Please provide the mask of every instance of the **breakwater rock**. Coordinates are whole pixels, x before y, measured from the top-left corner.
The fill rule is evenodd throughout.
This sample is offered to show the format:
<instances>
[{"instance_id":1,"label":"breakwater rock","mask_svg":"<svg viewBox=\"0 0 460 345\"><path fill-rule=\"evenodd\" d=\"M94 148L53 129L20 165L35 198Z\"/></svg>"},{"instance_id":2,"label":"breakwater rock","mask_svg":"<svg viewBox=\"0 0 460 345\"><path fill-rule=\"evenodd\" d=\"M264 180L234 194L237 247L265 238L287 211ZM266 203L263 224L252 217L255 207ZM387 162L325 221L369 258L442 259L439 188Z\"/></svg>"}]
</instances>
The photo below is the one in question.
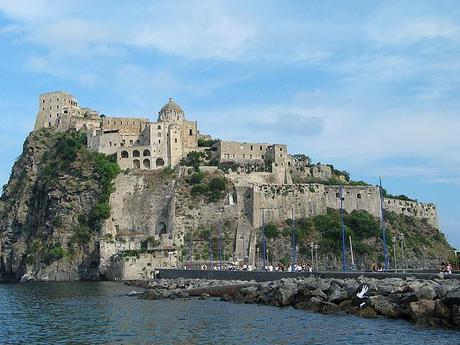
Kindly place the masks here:
<instances>
[{"instance_id":1,"label":"breakwater rock","mask_svg":"<svg viewBox=\"0 0 460 345\"><path fill-rule=\"evenodd\" d=\"M421 325L460 328L460 281L455 279L445 280L441 278L430 280L420 280L409 277L404 279L398 278L379 279L360 277L356 278L342 279L310 277L298 279L294 278L284 278L280 280L260 283L255 282L187 279L165 279L150 281L131 282L127 284L147 289L139 298L148 299L179 298L199 297L203 299L211 297L218 297L222 300L240 303L254 303L284 307L291 306L295 308L313 312L353 314L364 317L375 317L379 316L406 319Z\"/></svg>"}]
</instances>

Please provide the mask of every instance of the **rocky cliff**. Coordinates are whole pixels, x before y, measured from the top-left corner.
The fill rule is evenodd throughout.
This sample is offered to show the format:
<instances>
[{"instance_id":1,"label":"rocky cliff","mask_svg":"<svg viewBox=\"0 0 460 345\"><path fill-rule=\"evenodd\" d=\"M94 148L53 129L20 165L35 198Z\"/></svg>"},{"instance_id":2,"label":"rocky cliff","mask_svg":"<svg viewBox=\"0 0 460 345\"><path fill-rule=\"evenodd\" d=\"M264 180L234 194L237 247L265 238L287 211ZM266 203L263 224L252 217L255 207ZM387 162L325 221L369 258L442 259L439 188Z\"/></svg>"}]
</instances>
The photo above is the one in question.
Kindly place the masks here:
<instances>
[{"instance_id":1,"label":"rocky cliff","mask_svg":"<svg viewBox=\"0 0 460 345\"><path fill-rule=\"evenodd\" d=\"M111 192L111 180L118 172L118 167L105 156L88 151L86 147L86 136L78 132L58 133L50 128L32 132L25 142L22 153L14 165L10 179L3 192L0 202L0 276L2 281L16 281L20 279L59 280L98 279L99 254L97 238L101 223L109 211L107 200Z\"/></svg>"}]
</instances>

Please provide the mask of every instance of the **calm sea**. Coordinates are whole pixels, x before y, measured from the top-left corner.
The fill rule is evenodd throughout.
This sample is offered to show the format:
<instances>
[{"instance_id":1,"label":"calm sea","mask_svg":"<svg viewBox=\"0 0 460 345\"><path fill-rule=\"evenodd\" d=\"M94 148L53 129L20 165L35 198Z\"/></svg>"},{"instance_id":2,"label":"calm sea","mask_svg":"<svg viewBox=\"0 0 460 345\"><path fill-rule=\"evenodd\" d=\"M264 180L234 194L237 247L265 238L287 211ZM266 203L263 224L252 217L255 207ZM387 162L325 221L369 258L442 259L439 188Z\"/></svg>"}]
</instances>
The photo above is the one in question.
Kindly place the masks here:
<instances>
[{"instance_id":1,"label":"calm sea","mask_svg":"<svg viewBox=\"0 0 460 345\"><path fill-rule=\"evenodd\" d=\"M288 308L282 309L273 307L227 303L214 300L171 300L147 301L125 296L132 289L120 283L99 282L95 283L44 283L0 285L0 344L7 344L437 344L460 344L460 332L444 330L418 328L405 321L380 319L363 319L358 317L314 314Z\"/></svg>"}]
</instances>

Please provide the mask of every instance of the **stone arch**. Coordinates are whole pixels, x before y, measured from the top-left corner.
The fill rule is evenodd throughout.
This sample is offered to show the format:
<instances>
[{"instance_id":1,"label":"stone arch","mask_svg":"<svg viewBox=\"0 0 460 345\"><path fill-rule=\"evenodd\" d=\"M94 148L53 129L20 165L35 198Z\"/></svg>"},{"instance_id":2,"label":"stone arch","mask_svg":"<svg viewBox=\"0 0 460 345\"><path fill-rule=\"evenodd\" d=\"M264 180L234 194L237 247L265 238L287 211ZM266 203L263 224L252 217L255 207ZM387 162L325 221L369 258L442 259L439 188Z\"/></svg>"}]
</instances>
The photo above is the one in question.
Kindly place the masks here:
<instances>
[{"instance_id":1,"label":"stone arch","mask_svg":"<svg viewBox=\"0 0 460 345\"><path fill-rule=\"evenodd\" d=\"M165 165L165 161L161 158L157 158L156 161L156 166L159 167L163 167Z\"/></svg>"},{"instance_id":2,"label":"stone arch","mask_svg":"<svg viewBox=\"0 0 460 345\"><path fill-rule=\"evenodd\" d=\"M129 153L126 151L122 151L121 154L121 158L129 158Z\"/></svg>"},{"instance_id":3,"label":"stone arch","mask_svg":"<svg viewBox=\"0 0 460 345\"><path fill-rule=\"evenodd\" d=\"M151 167L151 163L149 159L144 159L143 162L143 167L146 169L150 169Z\"/></svg>"},{"instance_id":4,"label":"stone arch","mask_svg":"<svg viewBox=\"0 0 460 345\"><path fill-rule=\"evenodd\" d=\"M149 157L151 154L150 150L147 149L143 151L143 156L145 157Z\"/></svg>"},{"instance_id":5,"label":"stone arch","mask_svg":"<svg viewBox=\"0 0 460 345\"><path fill-rule=\"evenodd\" d=\"M140 169L140 160L136 159L133 161L133 168L138 169Z\"/></svg>"},{"instance_id":6,"label":"stone arch","mask_svg":"<svg viewBox=\"0 0 460 345\"><path fill-rule=\"evenodd\" d=\"M133 153L133 157L140 157L140 152L138 150L134 150Z\"/></svg>"},{"instance_id":7,"label":"stone arch","mask_svg":"<svg viewBox=\"0 0 460 345\"><path fill-rule=\"evenodd\" d=\"M156 234L162 235L163 234L167 234L167 228L165 223L163 222L158 222L156 228Z\"/></svg>"}]
</instances>

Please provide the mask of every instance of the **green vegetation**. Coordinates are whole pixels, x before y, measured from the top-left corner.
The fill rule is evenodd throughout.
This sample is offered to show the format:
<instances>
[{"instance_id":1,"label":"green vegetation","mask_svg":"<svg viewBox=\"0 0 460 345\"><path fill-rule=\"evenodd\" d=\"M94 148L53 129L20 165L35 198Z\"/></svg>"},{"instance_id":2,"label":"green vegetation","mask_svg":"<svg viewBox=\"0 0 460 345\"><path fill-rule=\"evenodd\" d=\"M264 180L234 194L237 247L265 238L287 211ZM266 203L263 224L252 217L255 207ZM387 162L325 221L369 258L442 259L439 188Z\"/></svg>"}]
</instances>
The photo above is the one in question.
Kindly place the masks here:
<instances>
[{"instance_id":1,"label":"green vegetation","mask_svg":"<svg viewBox=\"0 0 460 345\"><path fill-rule=\"evenodd\" d=\"M344 176L345 180L345 181L349 182L350 180L350 176L349 172L348 172L344 170L339 170L335 168L332 164L328 164L327 167L328 165L331 169L333 176Z\"/></svg>"},{"instance_id":2,"label":"green vegetation","mask_svg":"<svg viewBox=\"0 0 460 345\"><path fill-rule=\"evenodd\" d=\"M280 235L280 230L272 223L270 223L266 225L264 230L265 234L265 236L269 239L274 239L279 237Z\"/></svg>"},{"instance_id":3,"label":"green vegetation","mask_svg":"<svg viewBox=\"0 0 460 345\"><path fill-rule=\"evenodd\" d=\"M48 264L52 262L60 259L69 254L67 252L61 245L57 244L49 248L48 249L45 253L44 257L44 261Z\"/></svg>"},{"instance_id":4,"label":"green vegetation","mask_svg":"<svg viewBox=\"0 0 460 345\"><path fill-rule=\"evenodd\" d=\"M166 167L160 170L160 176L163 177L168 177L172 176L175 172L173 168L169 167Z\"/></svg>"},{"instance_id":5,"label":"green vegetation","mask_svg":"<svg viewBox=\"0 0 460 345\"><path fill-rule=\"evenodd\" d=\"M191 176L186 179L187 183L191 184L189 185L194 185L199 184L203 181L204 175L204 173L200 171L193 173Z\"/></svg>"},{"instance_id":6,"label":"green vegetation","mask_svg":"<svg viewBox=\"0 0 460 345\"><path fill-rule=\"evenodd\" d=\"M219 141L216 139L210 139L198 138L198 146L201 147L211 147L216 143Z\"/></svg>"},{"instance_id":7,"label":"green vegetation","mask_svg":"<svg viewBox=\"0 0 460 345\"><path fill-rule=\"evenodd\" d=\"M309 218L303 218L296 220L295 227L295 233L301 252L308 253L308 243L314 239L318 242L323 251L339 254L341 248L342 228L341 230L340 210L328 209L326 214L316 216ZM344 223L346 236L352 236L354 242L361 242L367 239L379 237L380 231L380 226L377 219L365 211L355 211L348 213L344 212ZM355 251L359 254L369 253L369 246L362 244L356 247ZM286 220L286 226L282 235L286 237L291 236L291 220Z\"/></svg>"},{"instance_id":8,"label":"green vegetation","mask_svg":"<svg viewBox=\"0 0 460 345\"><path fill-rule=\"evenodd\" d=\"M193 151L189 153L188 153L186 157L181 160L180 165L185 166L189 166L194 167L195 171L199 172L199 167L201 162L206 158L206 154L203 152Z\"/></svg>"},{"instance_id":9,"label":"green vegetation","mask_svg":"<svg viewBox=\"0 0 460 345\"><path fill-rule=\"evenodd\" d=\"M382 190L383 196L387 198L391 198L406 201L412 201L417 202L417 199L413 199L403 194L397 195L393 195L389 193L388 193L386 189L382 188Z\"/></svg>"},{"instance_id":10,"label":"green vegetation","mask_svg":"<svg viewBox=\"0 0 460 345\"><path fill-rule=\"evenodd\" d=\"M198 173L194 173L188 182L193 185L191 190L191 194L193 197L206 196L209 202L214 202L218 200L222 199L224 193L226 189L227 182L225 177L221 176L214 177L210 179L206 179Z\"/></svg>"}]
</instances>

